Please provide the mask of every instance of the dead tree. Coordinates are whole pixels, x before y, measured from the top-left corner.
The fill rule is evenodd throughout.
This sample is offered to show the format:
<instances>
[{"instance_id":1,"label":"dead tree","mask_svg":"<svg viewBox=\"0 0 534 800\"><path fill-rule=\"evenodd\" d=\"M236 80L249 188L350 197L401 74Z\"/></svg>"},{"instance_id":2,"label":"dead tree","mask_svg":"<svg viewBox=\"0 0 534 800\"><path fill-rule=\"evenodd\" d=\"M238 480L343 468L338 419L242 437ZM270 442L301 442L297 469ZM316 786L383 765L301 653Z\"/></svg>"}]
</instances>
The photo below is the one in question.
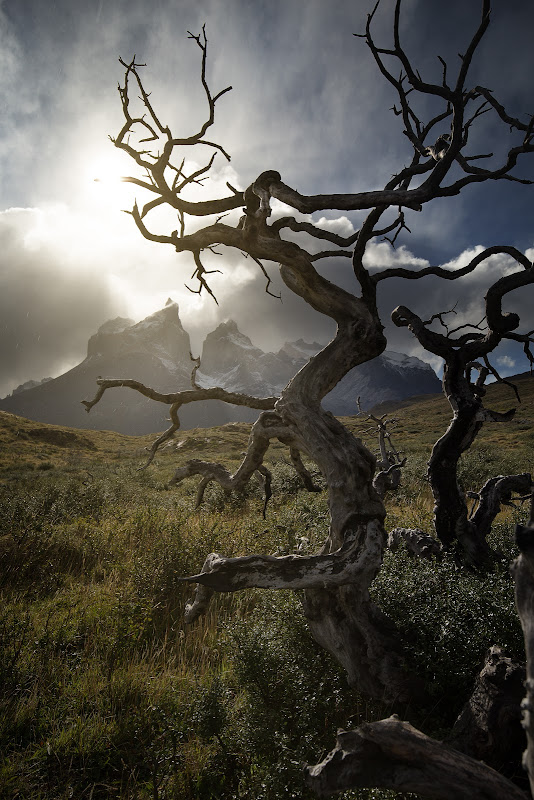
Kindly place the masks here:
<instances>
[{"instance_id":1,"label":"dead tree","mask_svg":"<svg viewBox=\"0 0 534 800\"><path fill-rule=\"evenodd\" d=\"M444 359L443 390L454 414L447 430L434 445L428 465L428 476L434 499L434 522L436 533L445 547L449 547L457 540L471 562L481 564L490 553L486 538L502 503L510 502L513 493L528 495L531 490L532 478L528 473L490 479L475 497L479 504L476 512L469 516L465 494L458 480L458 469L460 458L472 445L485 421L500 422L511 420L515 412L514 407L503 415L484 407L485 381L490 372L496 374L489 363L488 356L502 340L511 339L522 342L530 361L534 363L530 347L533 332L518 333L519 317L511 313L503 313L502 306L503 298L512 290L533 284L534 269L522 253L511 247L491 247L475 257L464 269L468 271L491 255L504 254L517 262L521 269L500 279L490 287L485 297L486 331L481 331L479 326L461 326L474 328L466 332L450 331L443 333L431 329L430 325L438 318L443 326L443 314L438 314L425 321L402 305L393 311L392 318L397 327L407 326L425 349Z\"/></svg>"},{"instance_id":2,"label":"dead tree","mask_svg":"<svg viewBox=\"0 0 534 800\"><path fill-rule=\"evenodd\" d=\"M390 428L398 421L394 419L388 419L387 414L377 417L369 411L366 415L366 422L376 425L376 431L379 445L377 467L378 471L373 480L373 484L380 497L384 498L387 491L395 491L401 484L402 468L406 463L406 458L402 458L392 442ZM360 398L358 398L359 415L363 414L360 403Z\"/></svg>"},{"instance_id":3,"label":"dead tree","mask_svg":"<svg viewBox=\"0 0 534 800\"><path fill-rule=\"evenodd\" d=\"M372 275L363 265L368 243L387 234L393 242L405 227L403 208L421 210L435 198L455 197L471 184L500 180L529 182L513 175L521 156L533 152L533 123L512 118L488 89L468 85L469 70L479 44L489 24L489 0L483 1L480 21L452 79L445 67L440 83L426 82L412 65L399 41L401 0L397 1L393 23L394 47L382 48L375 43L371 28L378 5L369 17L363 37L381 73L396 89L409 160L383 187L358 193L305 195L284 183L277 170L262 171L243 192L229 185L227 196L202 201L191 198L187 191L206 180L215 157L230 158L222 146L207 137L215 118L216 105L229 87L213 95L206 80L207 39L204 31L190 37L201 52L201 80L208 108L206 120L196 133L177 137L161 120L140 77L140 66L135 60L124 62L125 80L119 88L125 122L113 143L131 157L143 175L127 178L151 198L131 210L135 224L144 238L192 255L198 292L212 292L208 259L211 250L223 247L250 257L267 276L266 263L277 264L284 284L318 312L331 318L337 326L335 338L297 373L270 410L261 414L253 428L245 460L234 477L205 462L190 462L186 473L217 481L223 476L229 488L243 477L239 470L261 464L270 440L278 439L316 463L327 484L330 524L319 554L276 557L254 555L232 558L210 553L200 573L183 579L200 587L187 612L191 620L204 610L212 591L229 592L250 587L303 590L303 608L313 637L345 667L349 681L368 694L391 702L412 696L418 688L406 673L393 626L370 599L368 587L380 568L385 540L383 502L373 484L376 460L373 454L321 405L322 398L354 367L379 355L387 345L377 307L378 283L391 275L402 276L403 270L388 270ZM470 135L485 111L495 116L510 144L503 159L487 157L485 168L473 166L473 160L486 156L468 153ZM361 228L344 238L298 216L328 210L367 212ZM323 259L336 257L350 264L359 285L359 293L352 293L322 276L315 266ZM175 210L179 222L176 231L156 232L146 223L152 211L163 205ZM203 167L188 168L185 152L191 147L212 152ZM418 97L441 106L427 122L419 119L414 101ZM279 200L294 210L295 215L271 220L271 199ZM187 219L205 217L207 224L188 233ZM174 407L173 430L177 429L176 395L158 399ZM409 278L442 273L436 268L409 274ZM302 235L299 243L284 238L285 231ZM240 220L222 216L243 207ZM119 384L101 380L100 392ZM448 278L460 277L470 269L447 273ZM316 250L323 241L328 249Z\"/></svg>"}]
</instances>

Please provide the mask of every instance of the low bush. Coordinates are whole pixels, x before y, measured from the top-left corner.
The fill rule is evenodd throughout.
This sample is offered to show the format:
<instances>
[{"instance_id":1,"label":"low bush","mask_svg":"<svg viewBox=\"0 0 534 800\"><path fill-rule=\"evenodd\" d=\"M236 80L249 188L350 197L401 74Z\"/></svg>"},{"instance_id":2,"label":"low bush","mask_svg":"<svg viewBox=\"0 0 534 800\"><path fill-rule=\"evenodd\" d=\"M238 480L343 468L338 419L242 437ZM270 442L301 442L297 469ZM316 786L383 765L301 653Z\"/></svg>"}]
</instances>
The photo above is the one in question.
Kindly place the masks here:
<instances>
[{"instance_id":1,"label":"low bush","mask_svg":"<svg viewBox=\"0 0 534 800\"><path fill-rule=\"evenodd\" d=\"M186 628L182 608L194 588L178 579L199 572L209 551L227 554L313 552L321 546L329 523L326 493L306 493L290 464L280 460L273 465L273 495L263 520L263 493L259 482L228 504L219 488L208 489L203 507L194 510L196 485L191 480L170 491L164 490L165 466L137 473L137 463L122 459L120 465L93 464L77 472L68 468L11 474L0 494L0 797L45 800L68 797L179 800L312 798L303 785L302 762L316 763L333 747L338 726L349 728L391 713L348 687L343 671L308 635L298 593L247 591L215 597L207 614ZM396 624L404 640L408 662L426 680L442 726L449 725L468 692L487 647L496 642L521 659L522 645L507 563L514 557L512 518L495 524L491 545L502 554L485 574L462 572L448 556L437 562L412 559L403 551L385 554L384 567L373 585L373 596ZM388 498L393 522L429 528L431 512L427 487L418 462L405 470L402 490ZM345 793L342 797L374 800L401 797L392 792L363 790Z\"/></svg>"}]
</instances>

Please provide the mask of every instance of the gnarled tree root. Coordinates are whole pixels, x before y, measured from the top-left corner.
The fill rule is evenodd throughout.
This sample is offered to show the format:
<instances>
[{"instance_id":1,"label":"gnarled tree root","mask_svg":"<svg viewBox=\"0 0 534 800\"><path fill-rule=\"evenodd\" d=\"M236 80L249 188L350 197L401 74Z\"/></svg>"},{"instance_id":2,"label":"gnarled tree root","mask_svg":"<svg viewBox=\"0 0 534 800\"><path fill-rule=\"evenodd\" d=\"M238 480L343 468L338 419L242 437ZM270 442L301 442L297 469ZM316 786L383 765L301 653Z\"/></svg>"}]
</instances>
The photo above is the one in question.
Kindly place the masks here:
<instances>
[{"instance_id":1,"label":"gnarled tree root","mask_svg":"<svg viewBox=\"0 0 534 800\"><path fill-rule=\"evenodd\" d=\"M392 530L388 535L388 548L393 552L399 549L400 544L404 542L409 554L413 556L418 556L426 558L430 558L433 556L440 556L442 553L442 547L439 541L426 533L420 529L415 529L398 527Z\"/></svg>"},{"instance_id":2,"label":"gnarled tree root","mask_svg":"<svg viewBox=\"0 0 534 800\"><path fill-rule=\"evenodd\" d=\"M202 479L197 490L196 503L197 508L201 505L205 490L212 481L218 483L226 492L239 491L245 487L253 474L257 474L264 489L264 497L263 516L265 516L268 501L272 495L271 487L272 481L271 473L262 462L273 438L277 439L290 447L291 461L297 473L301 478L306 489L313 492L320 491L302 461L300 451L294 442L293 436L278 414L274 412L263 412L252 427L246 453L236 472L232 475L222 464L193 459L177 469L168 484L169 487L176 485L186 478L195 475L201 475Z\"/></svg>"},{"instance_id":3,"label":"gnarled tree root","mask_svg":"<svg viewBox=\"0 0 534 800\"><path fill-rule=\"evenodd\" d=\"M526 800L526 795L506 778L483 763L461 753L425 735L394 715L378 722L362 724L357 730L338 733L336 748L319 764L305 768L306 782L318 796L323 797L353 788L374 787L414 793L435 800Z\"/></svg>"}]
</instances>

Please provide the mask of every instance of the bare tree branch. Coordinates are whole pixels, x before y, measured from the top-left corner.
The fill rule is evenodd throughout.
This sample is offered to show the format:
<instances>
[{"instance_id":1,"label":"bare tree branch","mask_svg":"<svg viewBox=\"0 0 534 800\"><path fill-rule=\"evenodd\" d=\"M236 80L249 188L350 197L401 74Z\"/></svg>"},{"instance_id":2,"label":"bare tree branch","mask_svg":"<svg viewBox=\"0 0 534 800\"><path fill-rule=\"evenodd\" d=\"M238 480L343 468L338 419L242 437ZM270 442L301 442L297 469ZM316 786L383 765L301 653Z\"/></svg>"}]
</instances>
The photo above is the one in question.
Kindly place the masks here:
<instances>
[{"instance_id":1,"label":"bare tree branch","mask_svg":"<svg viewBox=\"0 0 534 800\"><path fill-rule=\"evenodd\" d=\"M377 283L388 278L404 278L410 280L414 280L431 275L439 277L446 280L456 280L472 272L483 262L492 256L501 254L508 255L516 261L526 270L530 270L531 264L527 257L516 248L512 246L493 246L485 249L474 257L468 264L463 267L452 270L434 266L427 267L420 270L414 270L400 267L390 268L374 274L371 278Z\"/></svg>"},{"instance_id":2,"label":"bare tree branch","mask_svg":"<svg viewBox=\"0 0 534 800\"><path fill-rule=\"evenodd\" d=\"M274 408L277 398L273 397L263 398L257 398L244 394L227 391L219 387L190 389L172 393L161 393L135 380L129 379L100 379L96 381L100 387L92 401L81 401L88 411L99 402L105 392L110 388L125 387L131 388L149 398L170 405L182 405L201 400L221 400L228 403L266 410Z\"/></svg>"}]
</instances>

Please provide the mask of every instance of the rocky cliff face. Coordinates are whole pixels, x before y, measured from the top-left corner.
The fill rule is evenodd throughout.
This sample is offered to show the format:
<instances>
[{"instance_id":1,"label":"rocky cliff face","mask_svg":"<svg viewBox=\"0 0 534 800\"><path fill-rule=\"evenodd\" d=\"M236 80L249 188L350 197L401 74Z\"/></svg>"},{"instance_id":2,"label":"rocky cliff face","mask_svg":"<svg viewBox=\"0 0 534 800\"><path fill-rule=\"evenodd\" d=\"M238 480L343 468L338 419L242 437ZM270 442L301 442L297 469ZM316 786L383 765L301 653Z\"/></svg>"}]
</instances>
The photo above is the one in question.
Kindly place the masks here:
<instances>
[{"instance_id":1,"label":"rocky cliff face","mask_svg":"<svg viewBox=\"0 0 534 800\"><path fill-rule=\"evenodd\" d=\"M373 406L387 401L396 402L415 395L437 393L441 393L441 383L432 368L426 363L417 358L386 350L382 355L370 362L360 365L349 372L323 401L323 406L336 415L356 414L358 398L363 409L370 410Z\"/></svg>"},{"instance_id":2,"label":"rocky cliff face","mask_svg":"<svg viewBox=\"0 0 534 800\"><path fill-rule=\"evenodd\" d=\"M88 344L87 359L106 357L119 357L132 353L153 355L165 362L170 372L182 370L189 360L190 344L189 336L183 328L179 317L177 304L168 299L165 307L136 324L131 320L121 317L109 321L100 327L96 334L90 337Z\"/></svg>"},{"instance_id":3,"label":"rocky cliff face","mask_svg":"<svg viewBox=\"0 0 534 800\"><path fill-rule=\"evenodd\" d=\"M219 325L216 330L206 336L201 357L201 368L197 374L198 384L205 387L214 386L221 386L227 389L263 397L277 395L305 361L301 358L292 358L282 351L277 354L264 352L253 345L250 339L239 331L235 322L231 320Z\"/></svg>"},{"instance_id":4,"label":"rocky cliff face","mask_svg":"<svg viewBox=\"0 0 534 800\"><path fill-rule=\"evenodd\" d=\"M176 304L169 301L164 308L136 324L123 317L106 322L89 340L87 357L81 364L59 377L20 391L0 401L0 409L39 421L81 428L106 429L137 435L163 430L167 425L167 406L154 402L128 389L110 389L88 416L80 401L95 396L97 377L132 378L161 391L175 391L190 388L191 363L189 336L182 326ZM203 387L215 386L259 396L278 395L293 376L321 347L320 343L289 342L277 353L265 353L240 332L235 322L229 321L221 324L207 336L202 349L201 365L196 381ZM428 364L401 354L386 352L377 359L352 370L323 401L324 407L338 415L356 414L358 396L364 410L386 400L395 401L417 394L441 392L440 382ZM213 401L185 405L180 415L183 428L206 427L233 421L253 421L258 412Z\"/></svg>"}]
</instances>

